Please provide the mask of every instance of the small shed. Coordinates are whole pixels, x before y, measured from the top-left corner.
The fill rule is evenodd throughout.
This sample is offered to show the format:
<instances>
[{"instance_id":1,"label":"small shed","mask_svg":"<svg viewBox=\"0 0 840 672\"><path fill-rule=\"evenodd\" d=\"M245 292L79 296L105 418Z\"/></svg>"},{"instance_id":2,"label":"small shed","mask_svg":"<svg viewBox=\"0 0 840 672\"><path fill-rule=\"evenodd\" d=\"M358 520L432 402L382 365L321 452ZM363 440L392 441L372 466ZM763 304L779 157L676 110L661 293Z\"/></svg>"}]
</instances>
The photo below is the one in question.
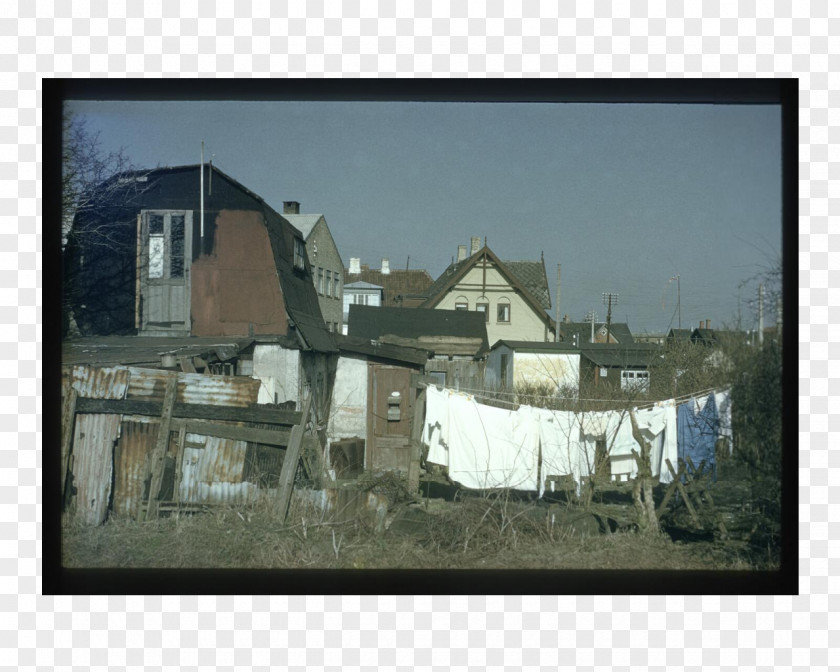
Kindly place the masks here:
<instances>
[{"instance_id":1,"label":"small shed","mask_svg":"<svg viewBox=\"0 0 840 672\"><path fill-rule=\"evenodd\" d=\"M646 393L649 389L650 368L660 355L662 347L651 343L636 343L628 345L610 344L587 344L580 348L581 361L580 366L581 390L585 387L594 388L605 388L629 392Z\"/></svg>"},{"instance_id":2,"label":"small shed","mask_svg":"<svg viewBox=\"0 0 840 672\"><path fill-rule=\"evenodd\" d=\"M426 350L349 337L338 338L339 355L332 397L331 412L327 427L328 451L328 465L336 472L340 471L343 460L353 461L346 447L353 443L352 453L363 455L361 467L370 472L401 471L415 480L419 478L419 424L415 423L415 418L422 417L422 408L417 407L421 389L418 383L429 355Z\"/></svg>"},{"instance_id":3,"label":"small shed","mask_svg":"<svg viewBox=\"0 0 840 672\"><path fill-rule=\"evenodd\" d=\"M488 357L485 373L485 385L486 389L509 390L524 385L548 386L555 391L577 396L580 373L580 350L569 343L500 340L494 345Z\"/></svg>"}]
</instances>

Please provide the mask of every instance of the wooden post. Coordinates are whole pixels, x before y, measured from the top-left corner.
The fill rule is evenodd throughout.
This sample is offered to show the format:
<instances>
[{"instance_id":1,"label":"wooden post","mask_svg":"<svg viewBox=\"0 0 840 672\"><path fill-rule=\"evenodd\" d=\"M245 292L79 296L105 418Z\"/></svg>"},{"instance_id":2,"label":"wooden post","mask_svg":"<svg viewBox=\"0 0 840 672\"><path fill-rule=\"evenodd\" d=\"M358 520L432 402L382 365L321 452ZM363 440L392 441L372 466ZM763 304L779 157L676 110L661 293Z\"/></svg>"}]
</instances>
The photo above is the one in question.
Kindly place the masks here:
<instances>
[{"instance_id":1,"label":"wooden post","mask_svg":"<svg viewBox=\"0 0 840 672\"><path fill-rule=\"evenodd\" d=\"M666 458L666 463L674 479L674 483L679 491L694 522L698 529L702 527L697 514L683 485L675 473L672 465L669 459ZM684 472L684 464L681 466L680 473Z\"/></svg>"},{"instance_id":2,"label":"wooden post","mask_svg":"<svg viewBox=\"0 0 840 672\"><path fill-rule=\"evenodd\" d=\"M167 380L159 431L151 461L151 481L148 504L146 511L146 520L158 517L159 500L158 500L162 479L166 453L168 449L173 407L175 403L177 388L177 377L173 375Z\"/></svg>"},{"instance_id":3,"label":"wooden post","mask_svg":"<svg viewBox=\"0 0 840 672\"><path fill-rule=\"evenodd\" d=\"M173 494L175 502L180 503L180 485L182 478L183 465L186 430L186 426L182 425L179 430L178 436L177 451L175 457L175 463L176 467L174 483L174 490Z\"/></svg>"},{"instance_id":4,"label":"wooden post","mask_svg":"<svg viewBox=\"0 0 840 672\"><path fill-rule=\"evenodd\" d=\"M75 420L77 392L71 385L65 397L62 418L61 468L61 490L62 498L65 494L66 482L68 473L69 459L73 441Z\"/></svg>"},{"instance_id":5,"label":"wooden post","mask_svg":"<svg viewBox=\"0 0 840 672\"><path fill-rule=\"evenodd\" d=\"M292 494L295 474L300 457L302 441L306 426L309 420L311 401L311 394L303 404L300 424L293 427L282 465L278 486L278 516L281 522L285 521L288 511Z\"/></svg>"},{"instance_id":6,"label":"wooden post","mask_svg":"<svg viewBox=\"0 0 840 672\"><path fill-rule=\"evenodd\" d=\"M425 414L426 389L422 388L414 404L410 440L410 454L408 476L408 489L411 494L415 494L419 491L420 469L420 463L422 452L423 422Z\"/></svg>"}]
</instances>

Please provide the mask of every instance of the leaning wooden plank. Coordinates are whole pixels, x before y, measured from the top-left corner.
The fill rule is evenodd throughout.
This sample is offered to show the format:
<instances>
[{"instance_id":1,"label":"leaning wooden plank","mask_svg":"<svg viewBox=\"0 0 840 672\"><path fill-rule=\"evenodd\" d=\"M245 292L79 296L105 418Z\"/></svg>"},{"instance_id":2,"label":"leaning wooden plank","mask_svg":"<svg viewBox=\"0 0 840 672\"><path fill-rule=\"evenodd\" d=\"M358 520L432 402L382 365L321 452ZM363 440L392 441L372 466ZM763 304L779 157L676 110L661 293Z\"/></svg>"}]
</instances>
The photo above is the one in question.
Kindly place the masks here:
<instances>
[{"instance_id":1,"label":"leaning wooden plank","mask_svg":"<svg viewBox=\"0 0 840 672\"><path fill-rule=\"evenodd\" d=\"M68 470L69 458L74 432L74 428L77 398L77 391L70 386L64 400L64 405L62 415L62 432L61 455L61 490L62 496L64 495Z\"/></svg>"},{"instance_id":2,"label":"leaning wooden plank","mask_svg":"<svg viewBox=\"0 0 840 672\"><path fill-rule=\"evenodd\" d=\"M280 521L285 521L290 503L296 470L299 461L303 436L308 421L311 402L311 397L307 397L303 405L301 422L292 429L288 445L282 466L278 484L278 513Z\"/></svg>"},{"instance_id":3,"label":"leaning wooden plank","mask_svg":"<svg viewBox=\"0 0 840 672\"><path fill-rule=\"evenodd\" d=\"M159 497L166 453L168 448L172 417L172 413L175 402L177 387L177 379L174 375L167 380L159 431L151 461L151 470L152 474L148 505L146 511L146 520L157 518Z\"/></svg>"},{"instance_id":4,"label":"leaning wooden plank","mask_svg":"<svg viewBox=\"0 0 840 672\"><path fill-rule=\"evenodd\" d=\"M185 450L186 428L183 426L179 428L177 448L177 452L175 456L175 462L176 468L174 484L174 497L176 503L180 503L180 486L183 474L183 463Z\"/></svg>"},{"instance_id":5,"label":"leaning wooden plank","mask_svg":"<svg viewBox=\"0 0 840 672\"><path fill-rule=\"evenodd\" d=\"M172 417L211 420L219 420L243 422L254 422L292 426L297 425L300 421L301 416L300 412L281 410L268 407L264 405L253 405L246 407L239 407L198 404L175 403L172 413ZM101 413L158 417L162 414L163 404L159 402L123 399L115 400L78 397L77 402L77 413Z\"/></svg>"},{"instance_id":6,"label":"leaning wooden plank","mask_svg":"<svg viewBox=\"0 0 840 672\"><path fill-rule=\"evenodd\" d=\"M699 518L681 481L677 474L676 475L669 459L665 459L666 463L674 479L674 483L680 493L693 521L698 528L702 527ZM680 464L680 474L683 474L685 467L685 463Z\"/></svg>"},{"instance_id":7,"label":"leaning wooden plank","mask_svg":"<svg viewBox=\"0 0 840 672\"><path fill-rule=\"evenodd\" d=\"M275 446L286 446L290 440L291 430L285 428L274 430L226 425L199 420L174 419L171 427L179 429L183 427L188 433L242 441L246 441Z\"/></svg>"}]
</instances>

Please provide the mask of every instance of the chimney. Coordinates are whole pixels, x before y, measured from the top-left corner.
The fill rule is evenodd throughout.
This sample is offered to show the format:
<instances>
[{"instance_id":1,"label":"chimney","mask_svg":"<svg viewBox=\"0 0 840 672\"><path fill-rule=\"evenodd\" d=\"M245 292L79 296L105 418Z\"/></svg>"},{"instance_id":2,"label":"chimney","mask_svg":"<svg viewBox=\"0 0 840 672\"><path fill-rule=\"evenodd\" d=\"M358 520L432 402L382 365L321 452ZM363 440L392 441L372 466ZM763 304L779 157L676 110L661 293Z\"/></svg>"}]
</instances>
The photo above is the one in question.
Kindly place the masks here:
<instances>
[{"instance_id":1,"label":"chimney","mask_svg":"<svg viewBox=\"0 0 840 672\"><path fill-rule=\"evenodd\" d=\"M300 213L300 203L296 201L283 201L283 214L291 214L296 215Z\"/></svg>"},{"instance_id":2,"label":"chimney","mask_svg":"<svg viewBox=\"0 0 840 672\"><path fill-rule=\"evenodd\" d=\"M470 256L474 255L479 251L480 247L480 237L471 237Z\"/></svg>"},{"instance_id":3,"label":"chimney","mask_svg":"<svg viewBox=\"0 0 840 672\"><path fill-rule=\"evenodd\" d=\"M463 261L466 257L466 252L467 248L466 245L459 245L458 248L457 262Z\"/></svg>"},{"instance_id":4,"label":"chimney","mask_svg":"<svg viewBox=\"0 0 840 672\"><path fill-rule=\"evenodd\" d=\"M385 275L390 274L389 258L382 258L381 263L381 271L380 269L381 274Z\"/></svg>"},{"instance_id":5,"label":"chimney","mask_svg":"<svg viewBox=\"0 0 840 672\"><path fill-rule=\"evenodd\" d=\"M702 319L699 323L699 328L702 329L704 328L704 322Z\"/></svg>"},{"instance_id":6,"label":"chimney","mask_svg":"<svg viewBox=\"0 0 840 672\"><path fill-rule=\"evenodd\" d=\"M360 265L360 258L350 258L350 262L349 271L350 274L358 274L361 272Z\"/></svg>"},{"instance_id":7,"label":"chimney","mask_svg":"<svg viewBox=\"0 0 840 672\"><path fill-rule=\"evenodd\" d=\"M705 322L705 327L707 330L710 329L710 321L708 318Z\"/></svg>"},{"instance_id":8,"label":"chimney","mask_svg":"<svg viewBox=\"0 0 840 672\"><path fill-rule=\"evenodd\" d=\"M570 321L568 314L565 314L563 320L564 323L568 324Z\"/></svg>"}]
</instances>

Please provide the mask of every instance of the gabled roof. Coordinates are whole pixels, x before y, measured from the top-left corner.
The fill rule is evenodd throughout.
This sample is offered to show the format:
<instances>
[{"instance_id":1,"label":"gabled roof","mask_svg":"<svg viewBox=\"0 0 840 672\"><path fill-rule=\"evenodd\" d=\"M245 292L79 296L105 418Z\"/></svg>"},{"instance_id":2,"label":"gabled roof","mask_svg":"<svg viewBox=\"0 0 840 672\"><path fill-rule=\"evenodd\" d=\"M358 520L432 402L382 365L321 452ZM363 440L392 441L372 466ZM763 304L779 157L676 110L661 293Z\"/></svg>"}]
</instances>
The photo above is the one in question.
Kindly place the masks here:
<instances>
[{"instance_id":1,"label":"gabled roof","mask_svg":"<svg viewBox=\"0 0 840 672\"><path fill-rule=\"evenodd\" d=\"M381 290L384 288L382 286L373 284L368 282L360 281L349 283L345 283L344 287L345 290L350 289L377 289Z\"/></svg>"},{"instance_id":2,"label":"gabled roof","mask_svg":"<svg viewBox=\"0 0 840 672\"><path fill-rule=\"evenodd\" d=\"M399 270L391 269L389 273L382 273L380 269L372 269L362 266L360 273L350 273L346 268L344 272L344 286L357 282L367 282L383 288L383 305L387 307L400 307L404 298L411 297L424 296L433 281L427 270L421 269Z\"/></svg>"},{"instance_id":3,"label":"gabled roof","mask_svg":"<svg viewBox=\"0 0 840 672\"><path fill-rule=\"evenodd\" d=\"M424 307L434 307L448 290L456 285L465 274L485 255L489 258L510 283L534 309L536 313L553 327L552 321L545 311L550 305L547 281L543 262L518 261L512 262L503 262L486 245L477 252L464 260L450 264L428 290Z\"/></svg>"},{"instance_id":4,"label":"gabled roof","mask_svg":"<svg viewBox=\"0 0 840 672\"><path fill-rule=\"evenodd\" d=\"M669 330L666 338L673 340L688 340L691 338L692 330L690 329L677 329L673 328Z\"/></svg>"},{"instance_id":5,"label":"gabled roof","mask_svg":"<svg viewBox=\"0 0 840 672\"><path fill-rule=\"evenodd\" d=\"M421 368L427 362L431 353L426 349L394 344L382 343L368 339L335 334L336 346L341 354L353 354L411 364Z\"/></svg>"},{"instance_id":6,"label":"gabled roof","mask_svg":"<svg viewBox=\"0 0 840 672\"><path fill-rule=\"evenodd\" d=\"M379 340L387 336L395 336L401 339L412 339L421 347L437 352L444 353L450 351L454 345L460 350L468 338L473 340L474 344L470 349L470 354L479 355L489 351L485 319L483 314L475 311L435 310L416 308L395 308L368 306L353 304L349 306L348 336L372 340Z\"/></svg>"},{"instance_id":7,"label":"gabled roof","mask_svg":"<svg viewBox=\"0 0 840 672\"><path fill-rule=\"evenodd\" d=\"M692 341L699 341L706 344L713 344L716 340L716 334L714 329L697 328L692 331L691 338Z\"/></svg>"},{"instance_id":8,"label":"gabled roof","mask_svg":"<svg viewBox=\"0 0 840 672\"><path fill-rule=\"evenodd\" d=\"M599 343L594 344L586 343L580 347L581 356L589 360L598 366L608 367L631 366L648 366L661 354L661 348L657 344L649 343L636 343L628 345Z\"/></svg>"},{"instance_id":9,"label":"gabled roof","mask_svg":"<svg viewBox=\"0 0 840 672\"><path fill-rule=\"evenodd\" d=\"M308 239L311 234L313 229L323 216L322 214L291 214L285 213L281 215L300 231L305 239Z\"/></svg>"}]
</instances>

